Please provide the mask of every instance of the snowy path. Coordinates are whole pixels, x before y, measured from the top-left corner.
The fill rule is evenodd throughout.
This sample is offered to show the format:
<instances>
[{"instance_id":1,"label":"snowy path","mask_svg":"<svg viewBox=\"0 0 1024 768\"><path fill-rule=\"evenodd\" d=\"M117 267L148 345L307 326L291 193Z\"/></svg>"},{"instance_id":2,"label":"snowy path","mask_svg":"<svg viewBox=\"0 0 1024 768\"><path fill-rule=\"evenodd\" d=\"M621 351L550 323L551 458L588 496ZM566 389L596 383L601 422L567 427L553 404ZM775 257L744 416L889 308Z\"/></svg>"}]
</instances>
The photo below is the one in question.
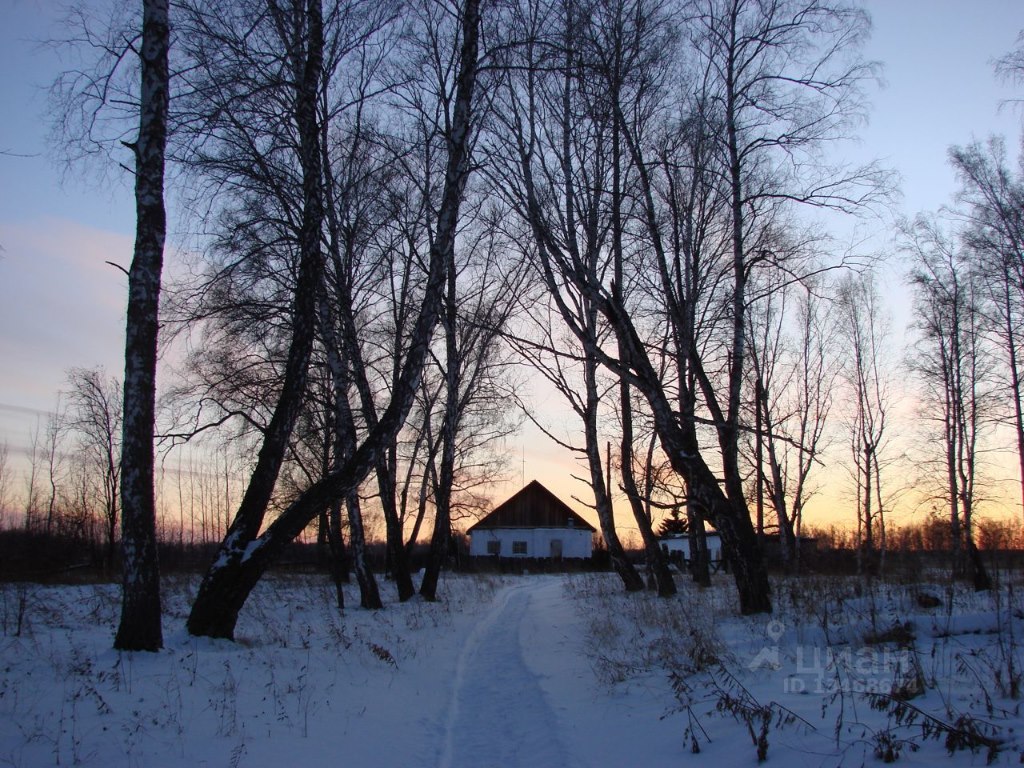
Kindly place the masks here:
<instances>
[{"instance_id":1,"label":"snowy path","mask_svg":"<svg viewBox=\"0 0 1024 768\"><path fill-rule=\"evenodd\" d=\"M539 678L530 668L524 656L524 641L530 643L523 630L532 631L536 624L535 596L548 584L541 581L533 581L511 587L499 594L492 609L477 623L461 650L457 664L440 768L474 768L526 766L533 768L561 768L570 764L565 746L559 736L556 718L541 687Z\"/></svg>"}]
</instances>

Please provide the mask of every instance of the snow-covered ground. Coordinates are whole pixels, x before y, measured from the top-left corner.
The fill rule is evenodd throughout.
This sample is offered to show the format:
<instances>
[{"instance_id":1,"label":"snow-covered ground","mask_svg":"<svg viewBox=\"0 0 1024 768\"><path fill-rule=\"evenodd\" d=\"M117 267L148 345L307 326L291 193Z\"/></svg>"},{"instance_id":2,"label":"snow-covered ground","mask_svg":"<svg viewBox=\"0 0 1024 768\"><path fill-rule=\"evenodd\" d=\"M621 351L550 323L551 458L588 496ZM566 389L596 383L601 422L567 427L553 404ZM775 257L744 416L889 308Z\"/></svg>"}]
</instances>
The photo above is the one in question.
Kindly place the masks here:
<instances>
[{"instance_id":1,"label":"snow-covered ground","mask_svg":"<svg viewBox=\"0 0 1024 768\"><path fill-rule=\"evenodd\" d=\"M985 596L943 586L863 584L851 579L807 578L775 582L773 617L737 617L728 578L703 591L680 580L681 594L671 600L621 593L613 575L448 576L437 605L415 600L374 613L353 608L340 615L324 578L275 576L261 583L243 612L235 643L190 638L182 629L194 583L171 581L165 585L165 651L124 655L110 649L119 600L114 586L0 585L0 765L251 766L331 765L472 768L491 766L603 766L756 765L759 749L771 763L800 766L873 764L888 756L908 765L951 764L1019 763L1024 740L1018 699L1024 692L1024 627L1019 586ZM346 599L358 605L354 586Z\"/></svg>"}]
</instances>

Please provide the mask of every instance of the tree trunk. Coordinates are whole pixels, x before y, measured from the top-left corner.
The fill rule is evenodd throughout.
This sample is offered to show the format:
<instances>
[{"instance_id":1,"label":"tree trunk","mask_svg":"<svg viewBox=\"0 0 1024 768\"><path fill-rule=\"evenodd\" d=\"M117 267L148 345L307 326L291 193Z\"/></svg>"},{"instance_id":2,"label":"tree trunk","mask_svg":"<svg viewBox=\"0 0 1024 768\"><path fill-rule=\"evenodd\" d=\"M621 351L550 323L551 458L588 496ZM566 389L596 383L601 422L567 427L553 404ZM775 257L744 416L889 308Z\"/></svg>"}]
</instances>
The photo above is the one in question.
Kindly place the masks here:
<instances>
[{"instance_id":1,"label":"tree trunk","mask_svg":"<svg viewBox=\"0 0 1024 768\"><path fill-rule=\"evenodd\" d=\"M437 217L423 302L411 335L405 363L390 402L376 425L349 459L329 476L313 484L288 506L274 522L237 557L218 561L207 575L205 599L194 604L188 628L192 634L232 639L238 615L252 589L266 569L287 545L296 537L324 506L355 491L377 462L384 447L392 441L409 414L418 388L432 333L437 321L447 268L453 255L460 208L470 165L472 103L477 67L479 0L466 0L462 20L462 44L453 120L449 135L445 181Z\"/></svg>"},{"instance_id":2,"label":"tree trunk","mask_svg":"<svg viewBox=\"0 0 1024 768\"><path fill-rule=\"evenodd\" d=\"M441 431L442 447L439 475L435 487L435 517L428 559L419 593L428 601L436 600L437 585L441 570L447 557L449 541L451 537L451 497L454 480L455 446L459 407L459 376L460 358L457 334L457 288L456 271L454 261L449 264L445 302L445 310L442 316L446 348L445 392L446 396L444 417Z\"/></svg>"},{"instance_id":3,"label":"tree trunk","mask_svg":"<svg viewBox=\"0 0 1024 768\"><path fill-rule=\"evenodd\" d=\"M966 541L969 560L971 565L973 586L976 591L986 591L992 589L992 582L980 553L974 543L972 538L968 537Z\"/></svg>"},{"instance_id":4,"label":"tree trunk","mask_svg":"<svg viewBox=\"0 0 1024 768\"><path fill-rule=\"evenodd\" d=\"M329 569L332 581L335 588L336 602L339 611L343 611L345 607L343 584L348 581L347 566L345 559L345 550L341 530L341 511L340 502L336 501L329 507L327 525L327 541L329 557Z\"/></svg>"},{"instance_id":5,"label":"tree trunk","mask_svg":"<svg viewBox=\"0 0 1024 768\"><path fill-rule=\"evenodd\" d=\"M646 559L653 572L659 597L668 597L676 594L676 587L665 556L653 531L651 521L645 511L637 488L633 467L633 426L631 389L627 381L620 377L619 388L622 434L620 449L620 472L625 492L644 544ZM612 238L613 271L616 284L621 285L624 278L623 262L624 258L622 209L622 156L621 137L622 127L617 110L612 127ZM611 74L613 103L618 103L622 78L620 50L616 50L614 70ZM611 486L610 471L608 481Z\"/></svg>"},{"instance_id":6,"label":"tree trunk","mask_svg":"<svg viewBox=\"0 0 1024 768\"><path fill-rule=\"evenodd\" d=\"M351 380L349 360L341 354L341 343L335 332L335 320L329 302L321 295L320 303L321 333L324 339L325 353L332 379L334 415L334 461L325 476L341 467L355 452L357 445L357 435L354 417L349 401L349 391ZM350 492L345 500L349 520L351 545L355 570L361 597L361 607L373 610L383 608L375 577L368 564L364 528L357 487ZM336 531L329 529L328 542L333 535L338 543L342 542L340 520L340 498L333 501L330 507L333 517L328 525L336 526ZM347 564L332 556L332 563L345 572L338 577L347 581Z\"/></svg>"},{"instance_id":7,"label":"tree trunk","mask_svg":"<svg viewBox=\"0 0 1024 768\"><path fill-rule=\"evenodd\" d=\"M701 456L694 423L677 420L657 375L644 351L644 346L631 322L621 307L621 298L614 291L611 299L603 301L601 309L621 343L620 350L626 355L622 362L626 365L635 385L647 398L662 445L674 470L686 480L691 501L715 527L722 539L723 549L732 567L742 614L771 613L770 588L762 555L741 488L736 496L724 495L717 478ZM726 483L727 489L731 481L727 475Z\"/></svg>"},{"instance_id":8,"label":"tree trunk","mask_svg":"<svg viewBox=\"0 0 1024 768\"><path fill-rule=\"evenodd\" d=\"M295 98L295 117L300 141L299 153L302 172L303 200L300 239L300 261L292 314L292 333L281 391L243 498L215 559L202 582L188 622L190 633L198 635L212 634L203 618L213 615L213 605L219 602L216 571L222 569L225 563L237 563L245 558L247 548L259 533L286 453L288 443L305 394L309 362L313 346L324 265L321 238L324 215L320 132L317 110L323 64L323 20L320 0L307 0L305 13L308 26L305 54Z\"/></svg>"},{"instance_id":9,"label":"tree trunk","mask_svg":"<svg viewBox=\"0 0 1024 768\"><path fill-rule=\"evenodd\" d=\"M121 618L114 643L116 649L155 651L163 647L154 494L154 432L159 299L166 225L163 190L169 92L169 21L167 0L144 0L141 66L140 123L138 140L134 147L136 162L135 190L137 222L135 250L130 270L126 330L121 472L123 569Z\"/></svg>"},{"instance_id":10,"label":"tree trunk","mask_svg":"<svg viewBox=\"0 0 1024 768\"><path fill-rule=\"evenodd\" d=\"M348 494L346 503L349 519L354 568L358 585L360 589L360 604L363 609L378 610L384 608L380 595L376 579L369 565L366 546L365 532L357 487Z\"/></svg>"},{"instance_id":11,"label":"tree trunk","mask_svg":"<svg viewBox=\"0 0 1024 768\"><path fill-rule=\"evenodd\" d=\"M584 362L585 370L586 405L584 409L585 449L595 501L595 508L612 566L621 579L627 592L642 591L644 587L643 579L627 558L616 531L613 510L607 482L602 466L597 428L598 394L596 377L597 371L597 362L588 355L588 359ZM591 329L596 329L592 318L588 324Z\"/></svg>"},{"instance_id":12,"label":"tree trunk","mask_svg":"<svg viewBox=\"0 0 1024 768\"><path fill-rule=\"evenodd\" d=\"M675 595L677 591L666 557L653 530L651 521L646 514L637 487L633 467L633 431L631 393L628 383L620 380L620 395L623 433L621 444L621 473L623 486L644 544L647 561L652 569L659 597L669 597Z\"/></svg>"},{"instance_id":13,"label":"tree trunk","mask_svg":"<svg viewBox=\"0 0 1024 768\"><path fill-rule=\"evenodd\" d=\"M689 568L693 581L702 587L711 587L709 557L704 519L694 510L694 505L687 500L687 514L689 522L689 533L688 538L690 561Z\"/></svg>"},{"instance_id":14,"label":"tree trunk","mask_svg":"<svg viewBox=\"0 0 1024 768\"><path fill-rule=\"evenodd\" d=\"M411 560L416 543L426 514L428 495L429 475L434 461L434 457L431 453L425 460L426 467L421 478L417 501L416 515L411 533L406 545L406 556ZM433 447L429 450L433 451Z\"/></svg>"},{"instance_id":15,"label":"tree trunk","mask_svg":"<svg viewBox=\"0 0 1024 768\"><path fill-rule=\"evenodd\" d=\"M775 424L769 408L768 388L758 385L758 394L760 401L759 408L763 414L762 422L767 438L764 442L767 448L767 457L772 479L771 500L778 521L780 552L783 567L787 573L794 573L797 569L797 546L793 519L789 513L783 470L777 448L777 440L775 436ZM762 534L760 541L764 542Z\"/></svg>"},{"instance_id":16,"label":"tree trunk","mask_svg":"<svg viewBox=\"0 0 1024 768\"><path fill-rule=\"evenodd\" d=\"M376 468L380 501L385 520L386 534L386 549L389 569L396 585L399 601L404 602L411 598L415 593L407 559L403 527L396 505L396 469L394 457L395 446L391 445L383 455Z\"/></svg>"}]
</instances>

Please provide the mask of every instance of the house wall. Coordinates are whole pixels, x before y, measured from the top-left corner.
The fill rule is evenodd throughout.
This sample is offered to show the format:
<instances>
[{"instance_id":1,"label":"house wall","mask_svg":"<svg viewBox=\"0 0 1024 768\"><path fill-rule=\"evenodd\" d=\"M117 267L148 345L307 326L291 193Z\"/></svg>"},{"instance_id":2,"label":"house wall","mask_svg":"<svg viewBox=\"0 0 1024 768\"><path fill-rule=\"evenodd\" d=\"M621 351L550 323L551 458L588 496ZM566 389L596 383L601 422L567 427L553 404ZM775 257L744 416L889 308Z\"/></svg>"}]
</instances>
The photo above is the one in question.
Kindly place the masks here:
<instances>
[{"instance_id":1,"label":"house wall","mask_svg":"<svg viewBox=\"0 0 1024 768\"><path fill-rule=\"evenodd\" d=\"M678 552L682 553L682 558L689 559L689 540L687 536L679 538L661 539L662 550L667 554ZM716 534L708 534L706 538L710 561L715 562L721 560L722 554L721 552L722 548L720 536Z\"/></svg>"},{"instance_id":2,"label":"house wall","mask_svg":"<svg viewBox=\"0 0 1024 768\"><path fill-rule=\"evenodd\" d=\"M483 556L493 555L488 550L488 541L497 541L501 543L500 557L510 558L514 557L547 558L551 556L551 541L557 540L562 542L562 558L590 558L592 554L592 534L589 530L572 528L494 528L492 529L477 529L471 534L470 551L471 556ZM513 553L513 542L526 542L526 553Z\"/></svg>"}]
</instances>

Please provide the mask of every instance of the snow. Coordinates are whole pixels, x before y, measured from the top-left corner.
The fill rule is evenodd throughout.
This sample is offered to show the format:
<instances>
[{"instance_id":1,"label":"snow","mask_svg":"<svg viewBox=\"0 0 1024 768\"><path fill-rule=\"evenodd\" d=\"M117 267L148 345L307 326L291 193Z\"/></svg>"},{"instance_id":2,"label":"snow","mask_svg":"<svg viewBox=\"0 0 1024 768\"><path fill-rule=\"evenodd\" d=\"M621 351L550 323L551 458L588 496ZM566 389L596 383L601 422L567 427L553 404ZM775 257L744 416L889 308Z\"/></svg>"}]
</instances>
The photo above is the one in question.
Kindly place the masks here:
<instances>
[{"instance_id":1,"label":"snow","mask_svg":"<svg viewBox=\"0 0 1024 768\"><path fill-rule=\"evenodd\" d=\"M818 577L774 583L775 615L739 618L727 575L705 591L680 580L681 593L671 600L622 593L612 574L509 576L446 576L439 603L392 603L383 611L335 610L333 589L322 576L268 576L243 609L235 643L189 637L183 627L197 580L165 580L165 649L159 653L120 653L110 648L120 599L116 586L0 585L0 766L274 766L342 763L362 766L501 767L757 765L756 738L762 734L769 762L790 766L876 764L888 744L904 765L984 765L986 747L946 754L947 730L923 739L922 723L960 724L999 741L998 764L1016 764L1021 756L1019 700L1010 699L1009 680L1023 672L1020 588L982 596L943 584L927 587L943 604L927 610L916 603L917 586ZM901 711L887 697L897 689L911 697ZM871 707L870 693L882 694L884 712ZM355 585L345 589L349 606L359 604ZM895 626L904 644L882 641Z\"/></svg>"},{"instance_id":2,"label":"snow","mask_svg":"<svg viewBox=\"0 0 1024 768\"><path fill-rule=\"evenodd\" d=\"M538 676L527 665L525 657L533 651L529 638L524 638L525 617L531 614L532 592L537 590L536 583L526 582L504 590L492 609L476 624L459 653L445 737L444 751L439 765L443 768L471 768L475 766L566 766L568 761L555 721Z\"/></svg>"}]
</instances>

